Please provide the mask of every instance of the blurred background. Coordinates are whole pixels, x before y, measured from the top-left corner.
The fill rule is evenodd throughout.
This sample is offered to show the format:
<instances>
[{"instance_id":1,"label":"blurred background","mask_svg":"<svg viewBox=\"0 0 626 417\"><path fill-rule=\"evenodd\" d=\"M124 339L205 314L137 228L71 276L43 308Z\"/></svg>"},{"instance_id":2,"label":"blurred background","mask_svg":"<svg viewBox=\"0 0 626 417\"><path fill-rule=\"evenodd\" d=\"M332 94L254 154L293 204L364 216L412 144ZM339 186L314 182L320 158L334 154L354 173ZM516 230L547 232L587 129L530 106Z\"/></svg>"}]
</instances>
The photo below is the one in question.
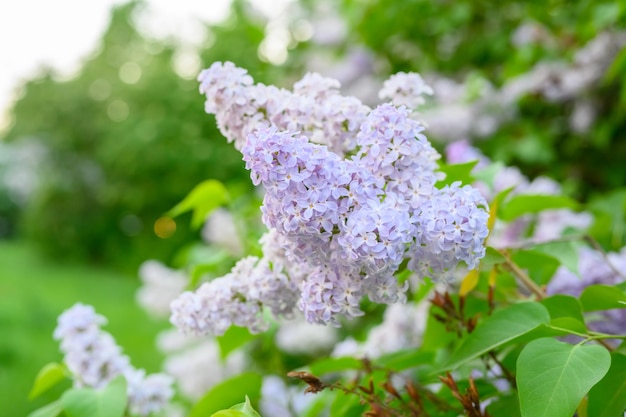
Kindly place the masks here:
<instances>
[{"instance_id":1,"label":"blurred background","mask_svg":"<svg viewBox=\"0 0 626 417\"><path fill-rule=\"evenodd\" d=\"M545 174L559 182L567 194L585 202L596 215L595 234L608 251L624 246L626 191L626 1L500 1L352 0L112 1L27 1L0 4L0 47L4 58L0 72L0 409L7 415L24 415L53 398L54 393L29 403L26 396L40 366L61 357L51 335L57 315L77 301L92 304L111 321L108 327L137 365L156 372L162 360L152 343L155 333L168 325L150 318L136 305L137 269L142 262L151 258L176 267L181 250L201 238L189 225L189 217L164 217L196 184L210 177L224 182L236 197L253 191L239 154L218 134L213 117L205 114L195 78L200 70L215 61L229 60L249 71L256 81L289 88L309 70L340 80L343 93L356 96L372 107L380 102L376 94L385 79L397 71L419 71L436 92L421 114L429 126L428 137L442 153L449 143L465 139L492 159L518 168L530 178Z\"/></svg>"}]
</instances>

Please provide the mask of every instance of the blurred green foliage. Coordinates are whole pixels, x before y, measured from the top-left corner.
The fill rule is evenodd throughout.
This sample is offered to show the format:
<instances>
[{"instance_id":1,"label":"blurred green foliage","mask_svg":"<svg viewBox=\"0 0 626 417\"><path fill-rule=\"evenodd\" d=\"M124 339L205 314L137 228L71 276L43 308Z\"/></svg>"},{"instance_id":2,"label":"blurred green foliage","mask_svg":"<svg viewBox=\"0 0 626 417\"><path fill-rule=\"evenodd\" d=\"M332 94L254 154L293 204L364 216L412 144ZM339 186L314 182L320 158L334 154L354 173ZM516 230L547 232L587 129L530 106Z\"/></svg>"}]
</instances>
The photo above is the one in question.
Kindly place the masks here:
<instances>
[{"instance_id":1,"label":"blurred green foliage","mask_svg":"<svg viewBox=\"0 0 626 417\"><path fill-rule=\"evenodd\" d=\"M457 76L460 72L479 71L498 85L513 75L524 73L542 59L571 57L571 53L597 35L600 31L617 27L626 16L626 6L620 2L583 0L571 2L561 0L541 1L486 1L464 0L454 2L417 0L398 1L370 0L343 0L342 5L345 18L358 36L368 47L385 58L391 65L393 73L399 71L433 71ZM513 35L522 23L538 22L557 41L515 47L512 43Z\"/></svg>"},{"instance_id":2,"label":"blurred green foliage","mask_svg":"<svg viewBox=\"0 0 626 417\"><path fill-rule=\"evenodd\" d=\"M514 77L527 73L538 63L563 60L571 64L575 53L601 32L614 33L626 29L626 2L582 0L573 2L556 0L546 1L502 1L498 2L466 0L452 2L417 0L398 1L372 0L342 0L342 11L353 37L348 42L362 42L387 64L389 73L400 71L432 72L445 75L461 82L474 78L485 79L498 88ZM503 125L493 134L475 143L490 157L521 168L529 176L548 175L568 185L576 197L586 200L594 195L626 183L626 120L623 116L626 106L626 48L623 48L595 88L582 90L576 99L584 99L595 109L596 117L592 127L584 132L576 132L568 123L574 112L574 99L553 103L538 92L529 92L521 98L515 117ZM514 41L519 36L535 37L536 41L526 42ZM537 32L523 34L523 29Z\"/></svg>"},{"instance_id":3,"label":"blurred green foliage","mask_svg":"<svg viewBox=\"0 0 626 417\"><path fill-rule=\"evenodd\" d=\"M57 341L51 339L57 317L65 310L77 302L94 305L98 312L108 318L108 324L102 329L112 334L136 367L152 372L159 371L163 358L154 344L156 333L169 326L166 322L153 319L134 302L134 295L139 283L128 276L111 270L72 263L60 264L41 257L33 246L17 241L0 241L0 262L3 266L0 276L0 364L0 407L3 416L24 416L54 399L68 384L46 393L32 402L27 399L35 377L43 363L62 360Z\"/></svg>"},{"instance_id":4,"label":"blurred green foliage","mask_svg":"<svg viewBox=\"0 0 626 417\"><path fill-rule=\"evenodd\" d=\"M109 26L96 53L84 62L79 74L70 80L60 81L50 72L25 84L22 96L13 108L14 122L5 139L12 142L34 137L46 146L47 155L41 167L43 183L27 206L21 220L21 232L55 257L68 257L113 263L133 269L146 258L168 260L181 244L194 238L186 217L179 221L177 232L168 240L159 239L153 230L155 222L177 203L198 183L208 178L220 179L237 192L244 193L252 189L240 155L217 131L214 119L203 112L203 101L194 78L186 79L176 74L174 66L180 50L172 43L145 38L134 28L132 18L143 3L135 1L114 9ZM256 79L267 83L281 79L289 67L274 67L258 58L257 49L264 36L264 22L246 12L245 1L236 1L230 18L222 24L207 28L209 39L216 40L198 52L204 68L214 61L231 60L247 68Z\"/></svg>"}]
</instances>

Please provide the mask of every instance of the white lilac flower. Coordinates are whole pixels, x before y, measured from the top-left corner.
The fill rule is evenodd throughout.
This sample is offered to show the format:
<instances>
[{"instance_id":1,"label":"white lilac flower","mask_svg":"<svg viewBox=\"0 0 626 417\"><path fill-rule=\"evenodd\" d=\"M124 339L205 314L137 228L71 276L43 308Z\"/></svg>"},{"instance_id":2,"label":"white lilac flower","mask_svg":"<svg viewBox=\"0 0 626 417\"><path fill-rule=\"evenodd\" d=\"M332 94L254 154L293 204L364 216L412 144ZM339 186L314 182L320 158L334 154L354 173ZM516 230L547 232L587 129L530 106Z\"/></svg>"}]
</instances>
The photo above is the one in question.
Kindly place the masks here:
<instances>
[{"instance_id":1,"label":"white lilac flower","mask_svg":"<svg viewBox=\"0 0 626 417\"><path fill-rule=\"evenodd\" d=\"M217 384L232 376L239 374L244 371L247 365L246 356L242 350L236 350L222 360L219 346L215 338L205 339L191 339L189 345L169 353L164 364L165 371L174 377L182 394L191 399L196 400Z\"/></svg>"},{"instance_id":2,"label":"white lilac flower","mask_svg":"<svg viewBox=\"0 0 626 417\"><path fill-rule=\"evenodd\" d=\"M416 73L412 73L398 72L390 77L388 80L384 82L383 87L379 92L379 98L384 99L390 99L395 106L405 106L411 109L416 109L425 103L424 95L433 95L433 89L428 85L424 81L420 75Z\"/></svg>"},{"instance_id":3,"label":"white lilac flower","mask_svg":"<svg viewBox=\"0 0 626 417\"><path fill-rule=\"evenodd\" d=\"M174 380L171 376L159 373L155 374L145 375L145 370L134 370L124 373L128 383L128 396L130 412L135 415L145 416L150 415L164 409L174 394L172 386Z\"/></svg>"},{"instance_id":4,"label":"white lilac flower","mask_svg":"<svg viewBox=\"0 0 626 417\"><path fill-rule=\"evenodd\" d=\"M170 311L169 307L172 300L176 298L185 288L189 281L186 275L181 271L174 270L167 267L158 261L154 260L147 260L139 267L139 275L143 285L138 290L136 294L137 303L148 312L156 317L167 317Z\"/></svg>"},{"instance_id":5,"label":"white lilac flower","mask_svg":"<svg viewBox=\"0 0 626 417\"><path fill-rule=\"evenodd\" d=\"M350 338L336 344L331 356L335 357L348 356L354 356L376 358L387 353L396 352L403 349L418 347L421 343L428 316L429 302L418 303L394 304L387 307L381 323L370 330L365 341L359 343Z\"/></svg>"},{"instance_id":6,"label":"white lilac flower","mask_svg":"<svg viewBox=\"0 0 626 417\"><path fill-rule=\"evenodd\" d=\"M58 317L58 323L53 335L55 340L70 340L81 335L86 333L91 334L107 322L105 317L97 314L92 306L80 303L76 303L72 308L65 311Z\"/></svg>"},{"instance_id":7,"label":"white lilac flower","mask_svg":"<svg viewBox=\"0 0 626 417\"><path fill-rule=\"evenodd\" d=\"M499 126L512 120L517 113L517 104L520 98L528 94L540 94L548 101L560 103L565 102L573 102L574 110L570 116L570 122L574 131L587 129L595 116L587 110L585 91L597 85L602 76L626 43L626 32L612 30L599 33L584 46L575 53L573 62L554 61L540 61L526 73L511 78L499 89L491 88L483 93L481 98L472 102L466 102L463 86L455 85L455 81L447 80L443 81L449 86L446 90L452 90L452 94L441 94L440 81L434 86L437 93L437 104L420 115L429 127L430 135L446 142L450 142L463 138L479 138L491 135ZM582 120L575 120L579 115ZM536 35L544 36L537 31Z\"/></svg>"},{"instance_id":8,"label":"white lilac flower","mask_svg":"<svg viewBox=\"0 0 626 417\"><path fill-rule=\"evenodd\" d=\"M129 358L123 354L121 349L110 334L101 330L99 326L106 322L105 318L97 314L92 306L78 303L61 314L58 319L58 325L54 332L54 338L61 341L61 350L64 354L64 361L74 378L74 386L81 387L102 388L118 375L123 375L127 381L129 400L129 408L133 414L144 416L160 410L169 402L173 395L172 385L173 381L170 377L164 374L157 374L145 375L145 370L132 368Z\"/></svg>"},{"instance_id":9,"label":"white lilac flower","mask_svg":"<svg viewBox=\"0 0 626 417\"><path fill-rule=\"evenodd\" d=\"M308 395L296 386L287 386L282 378L272 375L264 376L261 391L261 397L259 405L260 409L260 413L264 416L279 417L290 417L303 415L307 408L316 397Z\"/></svg>"},{"instance_id":10,"label":"white lilac flower","mask_svg":"<svg viewBox=\"0 0 626 417\"><path fill-rule=\"evenodd\" d=\"M313 326L301 317L294 318L296 319L282 321L276 333L275 340L277 347L283 351L292 354L309 354L311 355L328 350L337 342L338 334L336 328L329 326Z\"/></svg>"},{"instance_id":11,"label":"white lilac flower","mask_svg":"<svg viewBox=\"0 0 626 417\"><path fill-rule=\"evenodd\" d=\"M201 231L201 236L205 242L217 245L224 248L230 253L234 255L241 255L244 251L242 242L239 236L233 215L227 210L222 208L218 208L209 215Z\"/></svg>"}]
</instances>

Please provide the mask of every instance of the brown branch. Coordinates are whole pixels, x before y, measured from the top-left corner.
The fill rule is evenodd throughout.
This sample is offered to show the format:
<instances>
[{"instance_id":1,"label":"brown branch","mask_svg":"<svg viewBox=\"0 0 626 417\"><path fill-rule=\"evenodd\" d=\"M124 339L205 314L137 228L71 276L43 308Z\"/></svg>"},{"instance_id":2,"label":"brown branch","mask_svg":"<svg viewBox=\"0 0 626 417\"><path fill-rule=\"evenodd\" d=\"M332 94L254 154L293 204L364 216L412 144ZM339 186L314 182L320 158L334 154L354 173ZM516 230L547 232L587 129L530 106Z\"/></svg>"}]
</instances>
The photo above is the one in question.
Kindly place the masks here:
<instances>
[{"instance_id":1,"label":"brown branch","mask_svg":"<svg viewBox=\"0 0 626 417\"><path fill-rule=\"evenodd\" d=\"M538 300L545 298L545 294L544 290L535 283L517 264L513 262L508 254L505 250L499 250L499 252L505 259L505 265L524 285L528 289L536 296Z\"/></svg>"}]
</instances>

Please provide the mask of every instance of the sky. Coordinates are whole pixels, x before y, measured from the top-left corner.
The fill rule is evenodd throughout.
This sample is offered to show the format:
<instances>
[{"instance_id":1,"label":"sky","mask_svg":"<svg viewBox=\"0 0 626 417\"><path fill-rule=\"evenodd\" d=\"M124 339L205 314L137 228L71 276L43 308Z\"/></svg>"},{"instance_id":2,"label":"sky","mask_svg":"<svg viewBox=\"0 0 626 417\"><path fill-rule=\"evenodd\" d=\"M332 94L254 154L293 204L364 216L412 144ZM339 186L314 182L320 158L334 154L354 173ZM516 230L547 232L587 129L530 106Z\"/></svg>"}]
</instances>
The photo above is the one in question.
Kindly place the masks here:
<instances>
[{"instance_id":1,"label":"sky","mask_svg":"<svg viewBox=\"0 0 626 417\"><path fill-rule=\"evenodd\" d=\"M62 75L68 77L78 69L82 58L86 57L96 48L97 42L107 26L111 7L126 2L122 0L21 0L0 2L0 131L8 125L9 121L6 110L15 99L19 91L17 87L20 83L35 76L42 67L52 67ZM197 34L198 20L211 21L218 21L226 16L230 0L145 0L148 6L147 13L144 23L146 28L163 32L168 32L192 39ZM257 1L259 8L268 7L271 0Z\"/></svg>"}]
</instances>

